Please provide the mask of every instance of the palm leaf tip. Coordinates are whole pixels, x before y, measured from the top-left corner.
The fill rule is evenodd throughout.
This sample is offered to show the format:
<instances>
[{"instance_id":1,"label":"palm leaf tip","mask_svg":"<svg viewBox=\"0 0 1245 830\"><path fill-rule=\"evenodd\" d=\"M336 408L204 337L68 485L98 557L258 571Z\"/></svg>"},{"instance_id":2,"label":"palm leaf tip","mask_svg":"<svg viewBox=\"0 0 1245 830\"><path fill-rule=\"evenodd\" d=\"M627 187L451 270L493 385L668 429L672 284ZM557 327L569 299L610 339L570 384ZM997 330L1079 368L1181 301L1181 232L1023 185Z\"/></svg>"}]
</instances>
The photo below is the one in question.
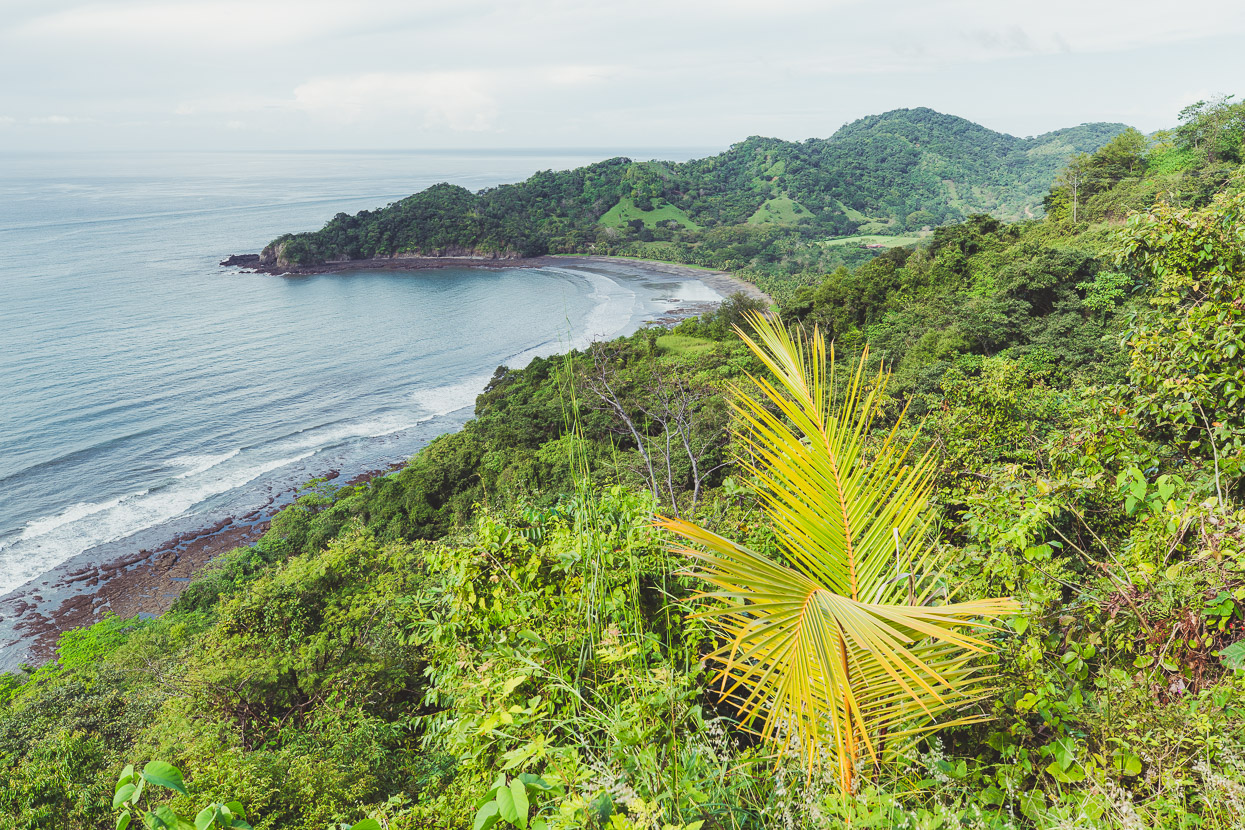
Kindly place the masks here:
<instances>
[{"instance_id":1,"label":"palm leaf tip","mask_svg":"<svg viewBox=\"0 0 1245 830\"><path fill-rule=\"evenodd\" d=\"M842 383L822 333L789 330L773 316L753 313L746 320L752 331L736 330L773 379L754 379L752 391L733 390L742 466L759 480L761 502L789 567L685 520L657 517L655 525L687 542L673 548L696 562L690 574L710 586L699 596L707 605L699 615L716 625L722 644L708 656L718 664L722 695L737 704L745 724L758 723L765 738L798 744L811 772L824 753L837 761L842 786L849 787L858 761L877 762L904 738L981 716L956 713L991 694L993 678L980 670L981 657L992 652L993 620L1020 610L1010 597L930 606L931 589L914 590L913 581L895 575L920 571L924 584L939 574L936 552L928 541L928 503L934 472L930 456L911 459L912 441L899 442L899 423L878 437L871 429L881 410L887 374L867 375L867 351Z\"/></svg>"}]
</instances>

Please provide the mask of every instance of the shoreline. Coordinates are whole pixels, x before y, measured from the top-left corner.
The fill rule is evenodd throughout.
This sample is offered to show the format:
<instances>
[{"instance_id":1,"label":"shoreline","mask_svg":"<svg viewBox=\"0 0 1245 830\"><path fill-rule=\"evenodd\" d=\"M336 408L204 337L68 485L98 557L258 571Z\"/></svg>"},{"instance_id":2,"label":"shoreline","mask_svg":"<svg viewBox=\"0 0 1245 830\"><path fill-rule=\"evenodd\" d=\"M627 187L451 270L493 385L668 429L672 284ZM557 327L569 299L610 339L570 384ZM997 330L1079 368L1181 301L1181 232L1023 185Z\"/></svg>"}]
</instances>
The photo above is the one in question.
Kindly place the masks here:
<instances>
[{"instance_id":1,"label":"shoreline","mask_svg":"<svg viewBox=\"0 0 1245 830\"><path fill-rule=\"evenodd\" d=\"M61 632L94 624L108 610L124 619L162 615L211 562L231 550L255 543L267 530L272 517L295 499L298 489L272 493L263 505L241 515L226 516L136 550L142 542L108 544L106 553L98 547L83 551L0 598L0 672L17 670L22 665L38 666L52 659ZM463 258L361 260L317 266L305 273L335 273L345 270L407 270L454 267L573 267L577 265L626 266L642 272L698 281L723 297L739 290L770 303L769 297L752 285L722 272L663 262L627 258L576 255L513 260L478 260ZM667 327L716 307L715 303L695 302L668 309L647 323ZM388 467L367 471L347 481L345 487L399 471L408 461L402 458ZM331 481L341 474L332 469L323 476Z\"/></svg>"},{"instance_id":2,"label":"shoreline","mask_svg":"<svg viewBox=\"0 0 1245 830\"><path fill-rule=\"evenodd\" d=\"M728 272L684 264L627 257L580 254L549 255L527 258L455 256L433 257L394 257L333 261L311 266L280 267L260 264L258 255L232 255L219 263L223 267L236 267L248 272L280 276L305 276L336 273L347 271L425 270L459 267L491 269L534 268L580 264L626 264L648 271L683 278L699 280L725 297L738 291L773 305L773 299L754 285Z\"/></svg>"},{"instance_id":3,"label":"shoreline","mask_svg":"<svg viewBox=\"0 0 1245 830\"><path fill-rule=\"evenodd\" d=\"M57 641L63 631L92 625L108 611L123 619L161 616L212 561L232 550L254 544L268 530L272 518L295 499L298 488L269 497L264 505L240 516L231 516L175 535L157 545L103 559L92 555L95 549L88 549L0 599L0 619L11 617L16 641L0 644L0 673L24 665L38 666L54 658ZM343 487L369 482L373 478L394 473L406 466L405 459L385 468L367 471L344 482ZM330 481L340 477L339 471L332 470L322 477ZM19 649L21 654L3 654L6 649Z\"/></svg>"}]
</instances>

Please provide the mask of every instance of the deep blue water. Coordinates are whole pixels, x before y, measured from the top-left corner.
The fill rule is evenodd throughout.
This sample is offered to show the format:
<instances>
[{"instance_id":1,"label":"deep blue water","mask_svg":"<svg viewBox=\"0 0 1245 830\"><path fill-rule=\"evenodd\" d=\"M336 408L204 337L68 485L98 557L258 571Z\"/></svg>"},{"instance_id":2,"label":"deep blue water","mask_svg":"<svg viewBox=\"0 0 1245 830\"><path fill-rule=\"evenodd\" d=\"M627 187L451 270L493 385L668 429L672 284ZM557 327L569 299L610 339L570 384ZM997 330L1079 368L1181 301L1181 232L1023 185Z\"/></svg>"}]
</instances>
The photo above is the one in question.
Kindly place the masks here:
<instances>
[{"instance_id":1,"label":"deep blue water","mask_svg":"<svg viewBox=\"0 0 1245 830\"><path fill-rule=\"evenodd\" d=\"M0 595L86 550L154 541L263 504L268 497L332 468L348 475L404 459L437 434L460 426L493 369L627 332L676 302L715 298L699 283L645 276L624 267L373 272L291 278L239 273L216 264L227 254L254 251L283 231L317 228L335 213L376 207L443 180L474 189L524 177L538 169L572 167L601 158L601 153L391 153L0 156Z\"/></svg>"}]
</instances>

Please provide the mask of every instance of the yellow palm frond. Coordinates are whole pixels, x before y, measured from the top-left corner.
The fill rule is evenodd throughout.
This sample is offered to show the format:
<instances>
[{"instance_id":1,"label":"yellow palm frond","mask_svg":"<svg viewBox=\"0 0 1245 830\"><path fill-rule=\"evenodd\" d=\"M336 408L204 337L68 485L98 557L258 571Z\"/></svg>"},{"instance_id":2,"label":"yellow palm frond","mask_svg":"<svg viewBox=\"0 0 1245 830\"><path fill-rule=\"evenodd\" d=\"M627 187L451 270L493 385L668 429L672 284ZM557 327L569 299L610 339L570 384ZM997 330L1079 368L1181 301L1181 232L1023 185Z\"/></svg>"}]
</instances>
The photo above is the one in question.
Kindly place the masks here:
<instances>
[{"instance_id":1,"label":"yellow palm frond","mask_svg":"<svg viewBox=\"0 0 1245 830\"><path fill-rule=\"evenodd\" d=\"M841 786L850 789L857 763L876 763L922 732L979 719L964 708L991 693L991 677L982 673L978 656L991 651L992 620L1019 610L1010 597L932 605L940 568L929 541L927 504L932 487L933 465L928 456L910 460L911 445L899 441L899 422L880 438L871 431L885 391L886 374L865 377L866 353L850 377L840 383L833 354L818 331L807 339L767 316L750 317L755 335L739 334L776 379L752 379L758 395L735 389L732 404L742 428L737 433L747 453L740 463L760 484L760 496L789 567L684 520L660 518L658 525L696 545L674 548L698 564L692 574L707 583L705 617L715 622L724 644L710 656L720 667L721 694L738 706L744 724L772 741L796 742L811 771L825 752L837 762Z\"/></svg>"}]
</instances>

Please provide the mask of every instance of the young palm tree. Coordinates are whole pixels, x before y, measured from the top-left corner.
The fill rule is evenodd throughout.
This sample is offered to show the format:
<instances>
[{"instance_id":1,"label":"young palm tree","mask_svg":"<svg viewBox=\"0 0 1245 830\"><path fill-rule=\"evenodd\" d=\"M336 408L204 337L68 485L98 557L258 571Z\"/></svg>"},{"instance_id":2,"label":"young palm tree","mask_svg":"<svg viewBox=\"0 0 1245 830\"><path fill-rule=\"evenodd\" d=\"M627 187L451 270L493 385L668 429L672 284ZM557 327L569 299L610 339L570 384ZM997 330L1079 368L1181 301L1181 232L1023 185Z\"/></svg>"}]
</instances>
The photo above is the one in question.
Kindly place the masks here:
<instances>
[{"instance_id":1,"label":"young palm tree","mask_svg":"<svg viewBox=\"0 0 1245 830\"><path fill-rule=\"evenodd\" d=\"M760 482L760 496L789 567L684 520L659 518L658 525L699 546L675 548L699 563L692 575L713 586L701 596L712 602L702 615L714 619L725 643L709 657L719 664L723 696L738 705L745 727L761 723L760 733L765 739L797 743L810 773L829 756L844 791L851 792L858 764L878 764L917 734L982 718L963 709L990 693L990 678L980 671L978 656L990 650L991 619L1019 610L1010 597L938 605L941 571L928 532L933 466L928 456L911 462L895 427L881 440L870 434L888 376L882 371L867 385L864 357L843 388L838 390L833 353L816 330L810 339L756 313L749 320L756 338L737 330L747 345L773 373L778 382L753 378L758 395L736 389L732 405L743 427L737 433L746 452L739 463Z\"/></svg>"}]
</instances>

